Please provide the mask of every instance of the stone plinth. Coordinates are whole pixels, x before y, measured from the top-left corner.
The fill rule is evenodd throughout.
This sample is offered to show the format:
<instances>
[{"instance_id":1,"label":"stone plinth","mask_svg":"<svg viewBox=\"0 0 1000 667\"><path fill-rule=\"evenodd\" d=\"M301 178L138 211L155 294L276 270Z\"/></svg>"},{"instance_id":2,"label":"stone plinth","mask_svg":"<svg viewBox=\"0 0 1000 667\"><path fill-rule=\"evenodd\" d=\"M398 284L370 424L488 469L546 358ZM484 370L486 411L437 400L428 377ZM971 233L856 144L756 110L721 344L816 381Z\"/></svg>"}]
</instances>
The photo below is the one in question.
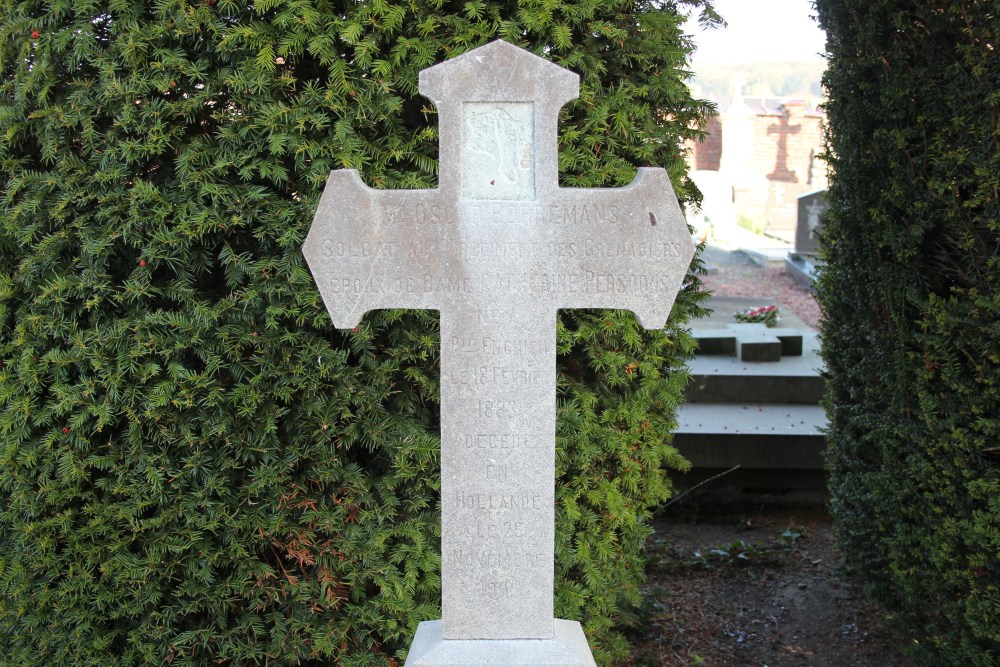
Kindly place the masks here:
<instances>
[{"instance_id":1,"label":"stone plinth","mask_svg":"<svg viewBox=\"0 0 1000 667\"><path fill-rule=\"evenodd\" d=\"M550 639L530 640L450 640L442 638L442 621L427 621L420 624L407 657L406 667L596 667L595 663L580 624L576 622L556 619L553 635Z\"/></svg>"}]
</instances>

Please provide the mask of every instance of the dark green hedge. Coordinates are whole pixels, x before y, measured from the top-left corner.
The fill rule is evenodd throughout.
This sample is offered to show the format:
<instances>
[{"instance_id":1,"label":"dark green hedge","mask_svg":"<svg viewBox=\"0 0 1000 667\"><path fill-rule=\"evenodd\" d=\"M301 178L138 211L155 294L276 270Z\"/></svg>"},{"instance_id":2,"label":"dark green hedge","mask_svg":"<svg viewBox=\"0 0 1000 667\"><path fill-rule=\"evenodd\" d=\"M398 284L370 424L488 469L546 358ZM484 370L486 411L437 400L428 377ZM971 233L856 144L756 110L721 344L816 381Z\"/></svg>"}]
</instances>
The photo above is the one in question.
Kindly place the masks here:
<instances>
[{"instance_id":1,"label":"dark green hedge","mask_svg":"<svg viewBox=\"0 0 1000 667\"><path fill-rule=\"evenodd\" d=\"M1000 665L1000 124L1000 1L925 2L819 0L819 16L828 34L829 147L834 171L824 237L826 266L818 285L824 313L823 346L829 373L828 411L831 421L829 460L833 506L848 559L925 665Z\"/></svg>"},{"instance_id":2,"label":"dark green hedge","mask_svg":"<svg viewBox=\"0 0 1000 667\"><path fill-rule=\"evenodd\" d=\"M376 188L434 186L437 146L433 109L416 93L417 71L501 36L582 74L582 96L563 112L560 161L567 185L619 185L630 181L637 165L663 165L689 197L679 142L694 133L708 106L690 98L681 69L690 50L673 5L649 1L375 2L193 0L0 2L0 478L0 663L7 665L379 665L402 657L418 621L439 616L437 323L434 313L384 311L368 315L356 333L333 331L299 250L329 170L355 167ZM584 621L599 661L606 662L628 650L613 625L627 622L642 580L641 548L651 507L670 495L664 467L683 467L669 440L693 342L680 328L703 298L692 274L664 335L640 331L631 316L617 311L564 313L559 330L557 613Z\"/></svg>"}]
</instances>

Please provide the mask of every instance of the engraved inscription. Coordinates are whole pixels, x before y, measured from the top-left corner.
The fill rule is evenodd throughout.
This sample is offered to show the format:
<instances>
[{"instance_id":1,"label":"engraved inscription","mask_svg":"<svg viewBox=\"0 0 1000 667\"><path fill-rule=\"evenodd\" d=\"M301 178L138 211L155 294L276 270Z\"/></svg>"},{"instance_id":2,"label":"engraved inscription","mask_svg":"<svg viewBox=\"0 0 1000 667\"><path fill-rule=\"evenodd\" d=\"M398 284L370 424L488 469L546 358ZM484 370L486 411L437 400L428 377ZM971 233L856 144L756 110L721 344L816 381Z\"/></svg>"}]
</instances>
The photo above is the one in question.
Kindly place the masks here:
<instances>
[{"instance_id":1,"label":"engraved inscription","mask_svg":"<svg viewBox=\"0 0 1000 667\"><path fill-rule=\"evenodd\" d=\"M410 226L415 225L439 225L454 222L457 218L456 210L452 207L436 203L428 204L419 203L406 206L384 203L380 208L382 219L390 225Z\"/></svg>"},{"instance_id":2,"label":"engraved inscription","mask_svg":"<svg viewBox=\"0 0 1000 667\"><path fill-rule=\"evenodd\" d=\"M327 286L330 292L358 294L367 293L400 293L423 294L427 293L464 294L470 291L469 279L463 277L447 276L434 276L429 273L418 277L404 277L386 281L373 276L367 279L335 278L329 279Z\"/></svg>"},{"instance_id":3,"label":"engraved inscription","mask_svg":"<svg viewBox=\"0 0 1000 667\"><path fill-rule=\"evenodd\" d=\"M321 252L325 258L366 257L393 258L395 251L395 244L391 242L362 242L358 244L347 243L340 241L335 242L328 238L323 240Z\"/></svg>"},{"instance_id":4,"label":"engraved inscription","mask_svg":"<svg viewBox=\"0 0 1000 667\"><path fill-rule=\"evenodd\" d=\"M585 256L590 257L605 257L609 258L622 257L631 257L665 259L676 259L681 257L682 251L680 243L662 242L621 242L605 243L587 238L584 244Z\"/></svg>"},{"instance_id":5,"label":"engraved inscription","mask_svg":"<svg viewBox=\"0 0 1000 667\"><path fill-rule=\"evenodd\" d=\"M491 418L508 419L513 418L516 414L516 407L512 402L499 400L479 400L477 413L479 418Z\"/></svg>"},{"instance_id":6,"label":"engraved inscription","mask_svg":"<svg viewBox=\"0 0 1000 667\"><path fill-rule=\"evenodd\" d=\"M512 593L514 588L513 582L509 580L490 580L480 580L477 587L480 592L493 596Z\"/></svg>"},{"instance_id":7,"label":"engraved inscription","mask_svg":"<svg viewBox=\"0 0 1000 667\"><path fill-rule=\"evenodd\" d=\"M641 292L665 289L672 284L669 275L599 274L588 271L585 275L585 280L588 290L592 293L614 293Z\"/></svg>"},{"instance_id":8,"label":"engraved inscription","mask_svg":"<svg viewBox=\"0 0 1000 667\"><path fill-rule=\"evenodd\" d=\"M548 349L548 342L540 339L507 339L489 336L452 336L447 339L446 343L454 350L458 352L489 355L506 354L522 354L545 353Z\"/></svg>"},{"instance_id":9,"label":"engraved inscription","mask_svg":"<svg viewBox=\"0 0 1000 667\"><path fill-rule=\"evenodd\" d=\"M510 466L497 464L488 463L486 466L486 478L489 480L506 480L510 478Z\"/></svg>"},{"instance_id":10,"label":"engraved inscription","mask_svg":"<svg viewBox=\"0 0 1000 667\"><path fill-rule=\"evenodd\" d=\"M549 376L538 369L531 369L494 366L478 366L470 369L466 372L447 372L446 377L447 381L456 385L537 385Z\"/></svg>"},{"instance_id":11,"label":"engraved inscription","mask_svg":"<svg viewBox=\"0 0 1000 667\"><path fill-rule=\"evenodd\" d=\"M509 316L499 310L493 309L488 310L480 310L477 315L478 324L500 324L505 323L509 320Z\"/></svg>"},{"instance_id":12,"label":"engraved inscription","mask_svg":"<svg viewBox=\"0 0 1000 667\"><path fill-rule=\"evenodd\" d=\"M507 202L500 204L471 201L464 205L481 224L501 226L519 225L536 227L567 226L579 227L592 224L615 224L623 221L624 217L616 204L586 204L582 205L570 204L539 204L523 202Z\"/></svg>"},{"instance_id":13,"label":"engraved inscription","mask_svg":"<svg viewBox=\"0 0 1000 667\"><path fill-rule=\"evenodd\" d=\"M550 256L559 257L574 257L578 256L578 250L579 244L575 242L549 242L548 247Z\"/></svg>"},{"instance_id":14,"label":"engraved inscription","mask_svg":"<svg viewBox=\"0 0 1000 667\"><path fill-rule=\"evenodd\" d=\"M525 494L521 495L509 494L456 494L453 500L454 506L460 509L489 511L494 510L537 510L542 509L542 503L541 496Z\"/></svg>"},{"instance_id":15,"label":"engraved inscription","mask_svg":"<svg viewBox=\"0 0 1000 667\"><path fill-rule=\"evenodd\" d=\"M598 205L557 205L551 207L552 217L556 223L572 225L577 227L588 225L593 222L614 224L622 221L617 206L613 205L602 206Z\"/></svg>"},{"instance_id":16,"label":"engraved inscription","mask_svg":"<svg viewBox=\"0 0 1000 667\"><path fill-rule=\"evenodd\" d=\"M431 240L415 240L406 245L405 252L407 256L413 258L429 259L438 255L440 251L438 242Z\"/></svg>"},{"instance_id":17,"label":"engraved inscription","mask_svg":"<svg viewBox=\"0 0 1000 667\"><path fill-rule=\"evenodd\" d=\"M604 242L588 238L582 241L550 242L544 247L524 242L473 242L460 244L461 255L466 259L486 257L505 260L538 259L545 257L603 257L607 258L630 257L664 259L675 259L681 257L683 251L679 243L661 242ZM390 242L363 242L354 244L324 239L321 249L324 258L360 258L393 259L399 256L415 257L425 259L436 257L441 252L437 241L412 241L405 244Z\"/></svg>"},{"instance_id":18,"label":"engraved inscription","mask_svg":"<svg viewBox=\"0 0 1000 667\"><path fill-rule=\"evenodd\" d=\"M555 293L567 295L582 293L619 293L661 290L671 284L671 277L665 274L653 275L641 275L620 273L616 274L600 274L590 271L580 274L556 274L542 273L524 274L503 278L497 277L495 287L510 292L530 294L551 294Z\"/></svg>"},{"instance_id":19,"label":"engraved inscription","mask_svg":"<svg viewBox=\"0 0 1000 667\"><path fill-rule=\"evenodd\" d=\"M573 273L569 274L555 273L529 273L497 278L497 285L505 291L528 294L575 294L580 290L582 275Z\"/></svg>"},{"instance_id":20,"label":"engraved inscription","mask_svg":"<svg viewBox=\"0 0 1000 667\"><path fill-rule=\"evenodd\" d=\"M507 260L553 258L551 257L570 258L580 256L610 258L629 257L663 259L676 259L681 257L683 251L680 243L664 242L606 242L588 238L581 241L550 242L543 246L520 242L478 242L464 243L460 245L461 253L464 259L473 259L485 257ZM430 256L437 248L430 248L418 251L421 256ZM408 250L409 254L417 254L412 250Z\"/></svg>"},{"instance_id":21,"label":"engraved inscription","mask_svg":"<svg viewBox=\"0 0 1000 667\"><path fill-rule=\"evenodd\" d=\"M527 567L545 558L545 554L534 552L526 552L509 549L504 549L493 551L456 548L448 550L448 557L457 564L482 568L509 567Z\"/></svg>"},{"instance_id":22,"label":"engraved inscription","mask_svg":"<svg viewBox=\"0 0 1000 667\"><path fill-rule=\"evenodd\" d=\"M482 449L506 449L519 450L531 446L533 440L529 436L513 434L467 434L461 436L462 444L467 447L472 447Z\"/></svg>"},{"instance_id":23,"label":"engraved inscription","mask_svg":"<svg viewBox=\"0 0 1000 667\"><path fill-rule=\"evenodd\" d=\"M477 520L477 521L461 524L458 529L465 536L477 539L484 539L496 537L519 538L525 537L527 533L527 527L525 523L516 521Z\"/></svg>"},{"instance_id":24,"label":"engraved inscription","mask_svg":"<svg viewBox=\"0 0 1000 667\"><path fill-rule=\"evenodd\" d=\"M497 243L493 242L472 242L461 245L462 256L467 259L486 257L512 260L521 259L529 259L537 256L537 251L534 245L522 242Z\"/></svg>"}]
</instances>

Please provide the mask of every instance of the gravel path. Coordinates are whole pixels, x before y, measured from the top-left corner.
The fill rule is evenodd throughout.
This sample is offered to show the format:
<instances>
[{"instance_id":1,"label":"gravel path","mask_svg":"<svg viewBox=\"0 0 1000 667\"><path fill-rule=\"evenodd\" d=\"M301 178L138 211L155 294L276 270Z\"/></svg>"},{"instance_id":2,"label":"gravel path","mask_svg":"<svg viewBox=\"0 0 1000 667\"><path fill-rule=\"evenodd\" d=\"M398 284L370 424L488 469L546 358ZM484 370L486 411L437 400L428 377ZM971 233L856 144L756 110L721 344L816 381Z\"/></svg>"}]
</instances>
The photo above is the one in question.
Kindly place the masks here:
<instances>
[{"instance_id":1,"label":"gravel path","mask_svg":"<svg viewBox=\"0 0 1000 667\"><path fill-rule=\"evenodd\" d=\"M719 246L707 245L703 256L711 274L703 277L706 287L720 297L760 298L760 305L767 305L773 301L783 304L808 325L818 330L820 326L821 312L810 290L799 285L786 275L783 268L778 269L761 267L749 260L746 255L736 250L729 250Z\"/></svg>"}]
</instances>

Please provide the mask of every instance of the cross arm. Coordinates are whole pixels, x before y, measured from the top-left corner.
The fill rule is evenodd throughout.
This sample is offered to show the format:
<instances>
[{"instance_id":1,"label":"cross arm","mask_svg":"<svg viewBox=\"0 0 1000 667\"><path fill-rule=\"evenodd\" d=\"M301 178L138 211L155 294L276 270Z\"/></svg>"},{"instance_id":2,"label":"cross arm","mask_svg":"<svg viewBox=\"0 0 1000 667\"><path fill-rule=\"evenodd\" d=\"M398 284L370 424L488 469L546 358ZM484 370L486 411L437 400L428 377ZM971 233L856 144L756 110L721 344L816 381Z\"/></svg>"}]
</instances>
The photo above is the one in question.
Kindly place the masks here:
<instances>
[{"instance_id":1,"label":"cross arm","mask_svg":"<svg viewBox=\"0 0 1000 667\"><path fill-rule=\"evenodd\" d=\"M666 172L658 168L642 168L629 186L615 189L559 189L553 197L554 237L552 262L567 279L563 283L571 287L560 296L560 307L583 308L618 308L632 310L645 328L661 328L667 319L695 251L694 244Z\"/></svg>"},{"instance_id":2,"label":"cross arm","mask_svg":"<svg viewBox=\"0 0 1000 667\"><path fill-rule=\"evenodd\" d=\"M443 297L461 281L445 279L442 269L449 261L446 243L449 232L448 213L437 190L374 190L364 184L356 170L338 170L330 173L315 217L302 249L334 325L340 329L356 326L366 311L385 308L437 309Z\"/></svg>"}]
</instances>

